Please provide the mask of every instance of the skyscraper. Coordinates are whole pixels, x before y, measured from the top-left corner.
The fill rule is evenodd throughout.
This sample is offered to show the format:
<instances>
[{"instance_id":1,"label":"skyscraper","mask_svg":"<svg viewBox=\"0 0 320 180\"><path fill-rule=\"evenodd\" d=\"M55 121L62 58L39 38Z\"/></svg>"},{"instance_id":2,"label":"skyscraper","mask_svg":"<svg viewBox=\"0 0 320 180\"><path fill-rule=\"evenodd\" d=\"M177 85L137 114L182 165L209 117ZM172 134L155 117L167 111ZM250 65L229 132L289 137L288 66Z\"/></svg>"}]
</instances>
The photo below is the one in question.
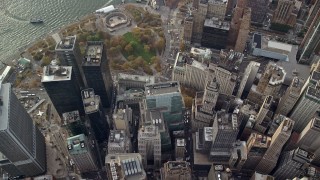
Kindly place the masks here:
<instances>
[{"instance_id":1,"label":"skyscraper","mask_svg":"<svg viewBox=\"0 0 320 180\"><path fill-rule=\"evenodd\" d=\"M319 18L320 8L320 1L318 0L314 0L314 3L310 9L309 14L309 15L306 21L305 26L308 27L312 24L312 21L318 16Z\"/></svg>"},{"instance_id":2,"label":"skyscraper","mask_svg":"<svg viewBox=\"0 0 320 180\"><path fill-rule=\"evenodd\" d=\"M274 169L276 165L281 151L285 143L286 143L290 136L293 129L294 121L292 121L292 120L288 118L282 121L282 122L272 137L271 143L270 146L265 153L263 157L259 163L256 167L256 171L263 174L269 174Z\"/></svg>"},{"instance_id":3,"label":"skyscraper","mask_svg":"<svg viewBox=\"0 0 320 180\"><path fill-rule=\"evenodd\" d=\"M108 138L109 130L109 125L107 121L105 112L101 104L100 98L97 94L96 96L94 91L92 88L88 88L81 91L81 94L83 102L84 109L90 120L90 124L93 129L93 131L95 135L95 137L99 143L107 139Z\"/></svg>"},{"instance_id":4,"label":"skyscraper","mask_svg":"<svg viewBox=\"0 0 320 180\"><path fill-rule=\"evenodd\" d=\"M78 110L80 115L84 115L84 110L83 110L81 97L79 84L78 84L72 71L72 66L54 66L50 65L43 68L43 73L41 81L49 96L58 113L62 117L63 112L68 112Z\"/></svg>"},{"instance_id":5,"label":"skyscraper","mask_svg":"<svg viewBox=\"0 0 320 180\"><path fill-rule=\"evenodd\" d=\"M204 94L202 101L202 106L201 110L207 113L209 113L213 115L213 112L217 102L219 94L219 84L217 83L215 78L210 81L208 81L205 89Z\"/></svg>"},{"instance_id":6,"label":"skyscraper","mask_svg":"<svg viewBox=\"0 0 320 180\"><path fill-rule=\"evenodd\" d=\"M231 169L241 170L242 166L243 166L247 159L247 149L246 142L244 141L236 141L233 145L233 147L231 151L231 156L229 161L229 165Z\"/></svg>"},{"instance_id":7,"label":"skyscraper","mask_svg":"<svg viewBox=\"0 0 320 180\"><path fill-rule=\"evenodd\" d=\"M241 81L237 94L237 97L240 98L242 97L243 93L249 93L250 90L257 73L260 66L260 63L258 63L254 61L250 61L249 66L248 64L247 68L246 68Z\"/></svg>"},{"instance_id":8,"label":"skyscraper","mask_svg":"<svg viewBox=\"0 0 320 180\"><path fill-rule=\"evenodd\" d=\"M281 114L285 116L287 116L294 106L300 96L301 91L304 83L300 78L296 77L294 77L290 85L287 89L285 93L281 98L277 107L276 114Z\"/></svg>"},{"instance_id":9,"label":"skyscraper","mask_svg":"<svg viewBox=\"0 0 320 180\"><path fill-rule=\"evenodd\" d=\"M184 38L183 38L185 42L185 43L190 44L192 39L193 25L193 16L191 15L187 17L184 20L184 33L183 31Z\"/></svg>"},{"instance_id":10,"label":"skyscraper","mask_svg":"<svg viewBox=\"0 0 320 180\"><path fill-rule=\"evenodd\" d=\"M33 123L33 121L29 115L15 95L12 89L11 84L3 84L0 81L0 140L0 153L1 151L0 160L0 167L6 171L12 176L18 176L22 175L29 176L33 176L41 174L46 171L46 156L45 141L43 136L37 127Z\"/></svg>"},{"instance_id":11,"label":"skyscraper","mask_svg":"<svg viewBox=\"0 0 320 180\"><path fill-rule=\"evenodd\" d=\"M290 118L295 121L294 130L298 132L300 132L304 129L311 119L316 112L320 107L320 82L318 82L316 86L312 86L306 87L305 91L300 95L300 97L291 113Z\"/></svg>"},{"instance_id":12,"label":"skyscraper","mask_svg":"<svg viewBox=\"0 0 320 180\"><path fill-rule=\"evenodd\" d=\"M304 175L306 171L309 166L308 164L310 163L313 158L313 154L299 148L296 149L291 151L284 152L281 156L279 163L273 175L276 179L292 179L299 176Z\"/></svg>"},{"instance_id":13,"label":"skyscraper","mask_svg":"<svg viewBox=\"0 0 320 180\"><path fill-rule=\"evenodd\" d=\"M273 97L271 96L266 96L266 97L262 106L261 106L259 111L256 117L256 123L254 127L255 130L259 131L259 132L264 134L267 128L268 128L268 124L264 123L264 120L271 106L273 99Z\"/></svg>"},{"instance_id":14,"label":"skyscraper","mask_svg":"<svg viewBox=\"0 0 320 180\"><path fill-rule=\"evenodd\" d=\"M241 53L245 50L246 44L250 30L251 16L251 8L244 8L243 11L243 15L242 13L240 28L238 32L237 39L235 44L234 49L236 52L241 52Z\"/></svg>"},{"instance_id":15,"label":"skyscraper","mask_svg":"<svg viewBox=\"0 0 320 180\"><path fill-rule=\"evenodd\" d=\"M267 0L248 0L248 7L250 7L252 11L251 14L251 21L252 23L262 25L263 23L266 18L268 11L269 7L268 9L269 1Z\"/></svg>"},{"instance_id":16,"label":"skyscraper","mask_svg":"<svg viewBox=\"0 0 320 180\"><path fill-rule=\"evenodd\" d=\"M170 132L171 131L184 130L184 124L182 116L185 108L180 89L180 87L179 83L175 81L170 81L172 82L164 82L153 84L148 84L145 86L146 102L148 111L149 110L155 109L162 108L161 112Z\"/></svg>"},{"instance_id":17,"label":"skyscraper","mask_svg":"<svg viewBox=\"0 0 320 180\"><path fill-rule=\"evenodd\" d=\"M84 87L83 76L82 78L81 68L80 70L79 65L81 62L81 54L77 40L77 36L69 36L62 39L61 42L57 43L56 48L55 46L55 51L59 59L61 67L62 66L72 66L72 70L74 74L74 78L78 83L80 87Z\"/></svg>"},{"instance_id":18,"label":"skyscraper","mask_svg":"<svg viewBox=\"0 0 320 180\"><path fill-rule=\"evenodd\" d=\"M75 136L67 138L67 145L69 153L75 164L82 174L83 173L93 171L97 171L98 169L98 160L94 152L94 146L95 146L84 134L80 134Z\"/></svg>"},{"instance_id":19,"label":"skyscraper","mask_svg":"<svg viewBox=\"0 0 320 180\"><path fill-rule=\"evenodd\" d=\"M194 43L200 43L200 42L202 38L203 27L204 23L207 13L208 8L207 1L205 0L199 0L198 6L196 11L194 14L193 20L192 41ZM198 0L194 0L196 1Z\"/></svg>"},{"instance_id":20,"label":"skyscraper","mask_svg":"<svg viewBox=\"0 0 320 180\"><path fill-rule=\"evenodd\" d=\"M290 17L293 12L295 8L295 0L279 0L278 3L276 10L274 12L272 19L272 23L283 24L291 25L287 23L290 21Z\"/></svg>"},{"instance_id":21,"label":"skyscraper","mask_svg":"<svg viewBox=\"0 0 320 180\"><path fill-rule=\"evenodd\" d=\"M298 146L303 149L314 154L317 149L320 149L320 126L320 116L319 111L317 111L310 121L300 134L298 139L297 142Z\"/></svg>"},{"instance_id":22,"label":"skyscraper","mask_svg":"<svg viewBox=\"0 0 320 180\"><path fill-rule=\"evenodd\" d=\"M106 53L104 46L102 41L88 41L87 43L86 52L82 65L83 72L86 80L87 86L89 88L93 88L96 94L100 96L101 102L104 108L105 107L109 107L111 102L111 96L112 88L113 84L107 60Z\"/></svg>"}]
</instances>

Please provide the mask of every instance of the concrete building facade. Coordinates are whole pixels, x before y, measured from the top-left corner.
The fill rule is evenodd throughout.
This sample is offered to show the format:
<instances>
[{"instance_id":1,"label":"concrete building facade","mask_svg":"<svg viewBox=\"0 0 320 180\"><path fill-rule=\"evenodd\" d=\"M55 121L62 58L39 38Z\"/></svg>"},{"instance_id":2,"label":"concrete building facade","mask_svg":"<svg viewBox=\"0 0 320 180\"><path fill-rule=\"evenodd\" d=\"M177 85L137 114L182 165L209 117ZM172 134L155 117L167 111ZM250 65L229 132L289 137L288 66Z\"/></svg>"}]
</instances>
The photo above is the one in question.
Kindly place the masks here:
<instances>
[{"instance_id":1,"label":"concrete building facade","mask_svg":"<svg viewBox=\"0 0 320 180\"><path fill-rule=\"evenodd\" d=\"M161 176L161 180L192 180L191 169L188 162L182 161L169 161L167 162L166 162L161 170L162 170Z\"/></svg>"},{"instance_id":2,"label":"concrete building facade","mask_svg":"<svg viewBox=\"0 0 320 180\"><path fill-rule=\"evenodd\" d=\"M237 93L237 97L240 98L242 97L242 95L244 92L247 93L249 92L253 84L253 82L256 76L260 66L260 63L254 62L255 61L250 61L250 62L246 69L244 73Z\"/></svg>"}]
</instances>

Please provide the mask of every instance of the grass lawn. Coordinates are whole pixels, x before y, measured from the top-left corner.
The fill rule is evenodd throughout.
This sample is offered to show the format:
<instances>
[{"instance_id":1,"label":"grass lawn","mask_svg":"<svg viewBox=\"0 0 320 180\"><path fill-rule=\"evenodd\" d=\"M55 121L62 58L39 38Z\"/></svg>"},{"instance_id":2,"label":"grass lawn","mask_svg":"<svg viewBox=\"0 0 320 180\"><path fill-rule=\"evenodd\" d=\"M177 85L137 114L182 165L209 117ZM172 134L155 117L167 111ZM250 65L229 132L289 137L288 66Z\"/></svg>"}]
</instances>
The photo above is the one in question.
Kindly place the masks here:
<instances>
[{"instance_id":1,"label":"grass lawn","mask_svg":"<svg viewBox=\"0 0 320 180\"><path fill-rule=\"evenodd\" d=\"M133 52L130 54L123 52L123 54L126 58L131 55L135 55L133 56L137 57L141 56L146 62L150 63L152 57L157 55L156 54L154 51L146 52L144 49L144 44L143 44L136 38L135 38L131 32L129 32L123 35L123 36L126 42L131 43L129 42L133 42L135 44L133 48Z\"/></svg>"}]
</instances>

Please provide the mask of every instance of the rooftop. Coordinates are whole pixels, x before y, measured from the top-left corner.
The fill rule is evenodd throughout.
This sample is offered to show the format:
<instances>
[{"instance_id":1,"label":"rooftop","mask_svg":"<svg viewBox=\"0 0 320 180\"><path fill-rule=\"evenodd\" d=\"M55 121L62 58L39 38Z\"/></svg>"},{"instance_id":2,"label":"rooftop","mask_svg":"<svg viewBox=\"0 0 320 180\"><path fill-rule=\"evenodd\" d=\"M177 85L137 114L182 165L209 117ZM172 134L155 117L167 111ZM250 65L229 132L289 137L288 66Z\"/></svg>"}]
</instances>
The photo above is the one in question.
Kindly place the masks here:
<instances>
[{"instance_id":1,"label":"rooftop","mask_svg":"<svg viewBox=\"0 0 320 180\"><path fill-rule=\"evenodd\" d=\"M178 82L176 81L171 81L167 82L163 82L154 84L149 84L145 85L145 91L146 96L151 96L160 94L175 93L180 92L180 87Z\"/></svg>"},{"instance_id":2,"label":"rooftop","mask_svg":"<svg viewBox=\"0 0 320 180\"><path fill-rule=\"evenodd\" d=\"M320 79L320 72L317 71L313 71L310 77L310 81L311 80L315 82L319 81Z\"/></svg>"},{"instance_id":3,"label":"rooftop","mask_svg":"<svg viewBox=\"0 0 320 180\"><path fill-rule=\"evenodd\" d=\"M103 42L101 41L88 41L87 43L86 50L83 63L83 66L100 66L101 62L101 59L103 55Z\"/></svg>"},{"instance_id":4,"label":"rooftop","mask_svg":"<svg viewBox=\"0 0 320 180\"><path fill-rule=\"evenodd\" d=\"M203 57L210 56L212 55L212 51L209 49L208 48L204 49L199 48L191 47L190 53L194 55L201 56L205 56Z\"/></svg>"},{"instance_id":5,"label":"rooftop","mask_svg":"<svg viewBox=\"0 0 320 180\"><path fill-rule=\"evenodd\" d=\"M238 155L238 150L240 150L241 155L240 155L242 159L247 159L248 149L247 151L246 141L235 141L237 142L233 143L233 148L231 152L231 155L237 157Z\"/></svg>"},{"instance_id":6,"label":"rooftop","mask_svg":"<svg viewBox=\"0 0 320 180\"><path fill-rule=\"evenodd\" d=\"M58 66L48 65L43 67L43 73L42 77L41 82L45 82L62 81L66 81L71 80L72 66Z\"/></svg>"},{"instance_id":7,"label":"rooftop","mask_svg":"<svg viewBox=\"0 0 320 180\"><path fill-rule=\"evenodd\" d=\"M53 180L54 179L52 175L41 175L43 176L38 176L33 178L33 180Z\"/></svg>"},{"instance_id":8,"label":"rooftop","mask_svg":"<svg viewBox=\"0 0 320 180\"><path fill-rule=\"evenodd\" d=\"M271 137L270 137L256 133L251 133L251 134L247 142L249 148L249 144L253 146L252 147L264 148L268 148L271 142Z\"/></svg>"},{"instance_id":9,"label":"rooftop","mask_svg":"<svg viewBox=\"0 0 320 180\"><path fill-rule=\"evenodd\" d=\"M218 122L218 128L224 130L237 130L239 125L238 123L238 119L237 114L233 114L223 112L225 111L220 111L216 113L216 118Z\"/></svg>"},{"instance_id":10,"label":"rooftop","mask_svg":"<svg viewBox=\"0 0 320 180\"><path fill-rule=\"evenodd\" d=\"M117 75L118 81L124 80L128 80L135 81L144 82L148 84L152 84L155 83L155 77L153 76L148 76L134 75L130 74L118 73L118 77Z\"/></svg>"},{"instance_id":11,"label":"rooftop","mask_svg":"<svg viewBox=\"0 0 320 180\"><path fill-rule=\"evenodd\" d=\"M90 88L89 88L81 91L82 100L83 100L84 109L86 113L86 114L90 114L98 111L99 110L100 100L100 96L96 95L95 96L94 89Z\"/></svg>"},{"instance_id":12,"label":"rooftop","mask_svg":"<svg viewBox=\"0 0 320 180\"><path fill-rule=\"evenodd\" d=\"M160 110L147 110L147 114L145 115L147 115L146 120L148 121L147 123L154 125L159 128L157 129L160 131L165 130L165 123L163 119L164 119L162 113L161 114Z\"/></svg>"},{"instance_id":13,"label":"rooftop","mask_svg":"<svg viewBox=\"0 0 320 180\"><path fill-rule=\"evenodd\" d=\"M254 174L254 178L250 179L253 180L274 180L275 178L274 177L270 175L266 175L255 172Z\"/></svg>"},{"instance_id":14,"label":"rooftop","mask_svg":"<svg viewBox=\"0 0 320 180\"><path fill-rule=\"evenodd\" d=\"M309 86L306 93L306 96L316 100L320 100L320 86L317 85L316 87Z\"/></svg>"},{"instance_id":15,"label":"rooftop","mask_svg":"<svg viewBox=\"0 0 320 180\"><path fill-rule=\"evenodd\" d=\"M76 121L79 121L80 119L79 111L78 110L74 110L76 111L66 112L62 114L63 120L63 125L66 125L72 123Z\"/></svg>"},{"instance_id":16,"label":"rooftop","mask_svg":"<svg viewBox=\"0 0 320 180\"><path fill-rule=\"evenodd\" d=\"M109 169L106 171L111 171L112 176L112 180L142 180L146 179L146 174L142 165L141 160L141 155L137 153L128 153L124 154L108 154L105 159L105 163Z\"/></svg>"},{"instance_id":17,"label":"rooftop","mask_svg":"<svg viewBox=\"0 0 320 180\"><path fill-rule=\"evenodd\" d=\"M230 28L230 23L226 21L222 21L217 18L213 17L214 18L206 19L205 18L204 26L210 27L218 29L220 29L228 31Z\"/></svg>"},{"instance_id":18,"label":"rooftop","mask_svg":"<svg viewBox=\"0 0 320 180\"><path fill-rule=\"evenodd\" d=\"M209 64L209 70L211 65L212 67L217 66L226 70L232 73L232 72L237 73L239 72L239 68L242 63L244 56L244 54L230 50L223 50L223 48L220 52L219 57L215 58L213 63Z\"/></svg>"},{"instance_id":19,"label":"rooftop","mask_svg":"<svg viewBox=\"0 0 320 180\"><path fill-rule=\"evenodd\" d=\"M61 50L59 51L64 50L69 50L67 49L71 50L73 49L76 41L76 36L69 36L67 37L66 37L59 42L56 46L55 50L57 51L58 49L58 51Z\"/></svg>"},{"instance_id":20,"label":"rooftop","mask_svg":"<svg viewBox=\"0 0 320 180\"><path fill-rule=\"evenodd\" d=\"M75 136L67 138L67 144L68 150L71 155L87 153L87 147L85 147L89 144L86 144L86 138L84 134L80 134Z\"/></svg>"},{"instance_id":21,"label":"rooftop","mask_svg":"<svg viewBox=\"0 0 320 180\"><path fill-rule=\"evenodd\" d=\"M123 130L110 130L108 145L108 146L117 147L125 147L125 142L127 141L127 137L125 131Z\"/></svg>"},{"instance_id":22,"label":"rooftop","mask_svg":"<svg viewBox=\"0 0 320 180\"><path fill-rule=\"evenodd\" d=\"M269 64L268 67L271 72L272 73L270 78L269 80L269 84L274 85L282 84L284 82L286 74L286 72L283 67L280 66L276 64Z\"/></svg>"},{"instance_id":23,"label":"rooftop","mask_svg":"<svg viewBox=\"0 0 320 180\"><path fill-rule=\"evenodd\" d=\"M179 139L176 139L176 146L179 147L183 147L187 144L185 144L185 139L181 138L177 138Z\"/></svg>"},{"instance_id":24,"label":"rooftop","mask_svg":"<svg viewBox=\"0 0 320 180\"><path fill-rule=\"evenodd\" d=\"M211 127L204 127L204 140L207 141L212 141L213 139L213 128Z\"/></svg>"}]
</instances>

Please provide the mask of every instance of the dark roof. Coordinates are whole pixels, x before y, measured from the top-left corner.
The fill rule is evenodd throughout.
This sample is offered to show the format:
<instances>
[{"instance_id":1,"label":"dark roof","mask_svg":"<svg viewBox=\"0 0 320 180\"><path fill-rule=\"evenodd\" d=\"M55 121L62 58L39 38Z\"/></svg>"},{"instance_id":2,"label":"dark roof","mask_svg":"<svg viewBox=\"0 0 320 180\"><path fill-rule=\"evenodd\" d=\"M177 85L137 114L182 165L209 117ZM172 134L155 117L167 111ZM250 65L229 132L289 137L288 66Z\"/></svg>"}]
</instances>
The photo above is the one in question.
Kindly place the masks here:
<instances>
[{"instance_id":1,"label":"dark roof","mask_svg":"<svg viewBox=\"0 0 320 180\"><path fill-rule=\"evenodd\" d=\"M254 37L254 43L256 43L256 48L261 48L262 38L263 37L259 34L254 34L253 39Z\"/></svg>"}]
</instances>

